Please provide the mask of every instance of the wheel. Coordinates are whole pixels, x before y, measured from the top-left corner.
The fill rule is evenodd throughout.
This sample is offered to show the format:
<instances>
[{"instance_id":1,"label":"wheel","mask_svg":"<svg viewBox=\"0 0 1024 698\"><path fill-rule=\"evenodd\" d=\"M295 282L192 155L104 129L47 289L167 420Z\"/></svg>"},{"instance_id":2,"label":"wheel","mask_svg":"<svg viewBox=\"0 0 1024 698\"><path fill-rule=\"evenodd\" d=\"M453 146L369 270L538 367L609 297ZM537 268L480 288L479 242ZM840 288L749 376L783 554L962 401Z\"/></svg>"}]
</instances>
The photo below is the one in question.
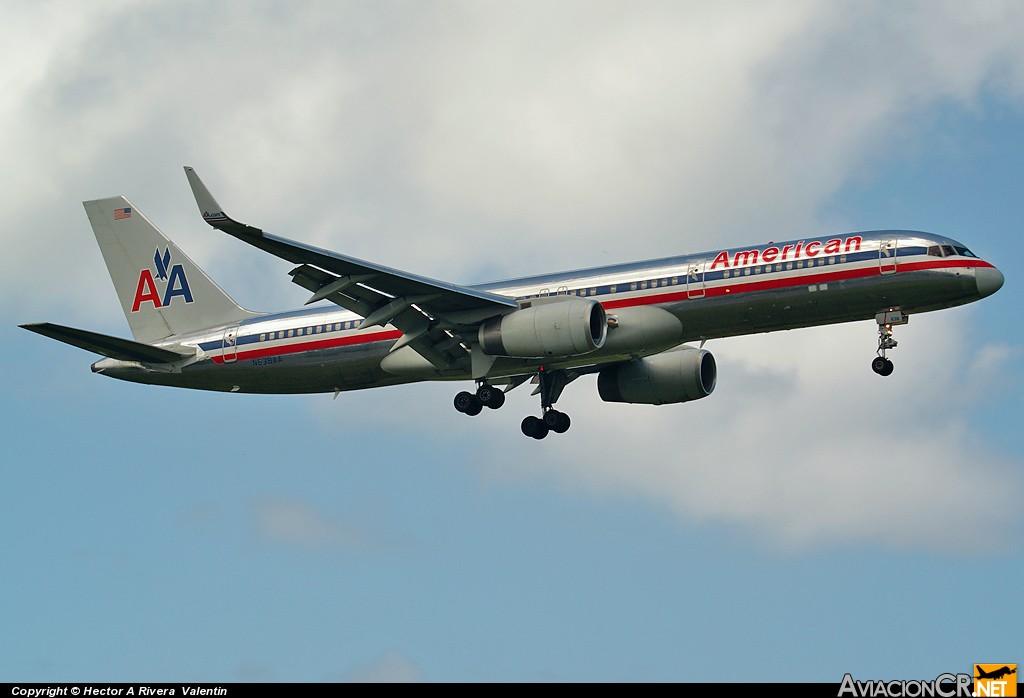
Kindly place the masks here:
<instances>
[{"instance_id":1,"label":"wheel","mask_svg":"<svg viewBox=\"0 0 1024 698\"><path fill-rule=\"evenodd\" d=\"M540 440L546 437L549 432L549 427L540 419L531 415L526 417L522 422L521 428L524 435Z\"/></svg>"},{"instance_id":2,"label":"wheel","mask_svg":"<svg viewBox=\"0 0 1024 698\"><path fill-rule=\"evenodd\" d=\"M455 395L454 404L456 410L467 415L474 416L480 413L482 409L482 404L475 394L463 391Z\"/></svg>"},{"instance_id":3,"label":"wheel","mask_svg":"<svg viewBox=\"0 0 1024 698\"><path fill-rule=\"evenodd\" d=\"M543 420L546 426L552 431L559 433L563 433L567 431L571 425L571 421L568 415L552 409L547 411L544 415Z\"/></svg>"},{"instance_id":4,"label":"wheel","mask_svg":"<svg viewBox=\"0 0 1024 698\"><path fill-rule=\"evenodd\" d=\"M488 384L482 384L476 392L476 396L482 404L492 409L498 409L505 403L505 395L503 391Z\"/></svg>"},{"instance_id":5,"label":"wheel","mask_svg":"<svg viewBox=\"0 0 1024 698\"><path fill-rule=\"evenodd\" d=\"M892 374L894 370L894 366L891 360L885 359L885 366L881 373L882 376L888 376Z\"/></svg>"},{"instance_id":6,"label":"wheel","mask_svg":"<svg viewBox=\"0 0 1024 698\"><path fill-rule=\"evenodd\" d=\"M871 364L872 370L879 375L887 375L885 372L887 365L891 366L891 362L880 356L873 358Z\"/></svg>"},{"instance_id":7,"label":"wheel","mask_svg":"<svg viewBox=\"0 0 1024 698\"><path fill-rule=\"evenodd\" d=\"M470 393L465 391L461 391L454 397L454 406L457 411L461 413L466 413L468 407L469 407L471 400L474 396Z\"/></svg>"}]
</instances>

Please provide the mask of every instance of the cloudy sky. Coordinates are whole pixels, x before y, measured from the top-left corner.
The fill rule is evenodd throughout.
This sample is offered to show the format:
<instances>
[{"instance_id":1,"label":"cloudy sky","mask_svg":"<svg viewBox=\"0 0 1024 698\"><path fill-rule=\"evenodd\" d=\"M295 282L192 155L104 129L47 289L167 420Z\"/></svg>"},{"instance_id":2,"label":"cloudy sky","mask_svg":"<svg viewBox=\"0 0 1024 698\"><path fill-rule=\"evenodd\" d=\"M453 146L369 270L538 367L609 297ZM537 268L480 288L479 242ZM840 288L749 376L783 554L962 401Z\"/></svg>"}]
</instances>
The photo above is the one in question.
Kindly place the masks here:
<instances>
[{"instance_id":1,"label":"cloudy sky","mask_svg":"<svg viewBox=\"0 0 1024 698\"><path fill-rule=\"evenodd\" d=\"M1024 217L1024 6L1017 2L900 2L177 2L3 3L0 27L0 151L8 164L0 197L4 447L0 680L840 680L848 670L858 678L929 678L979 662L1021 662L1022 446L1021 221ZM574 420L570 433L538 443L521 437L518 422L537 407L525 388L512 392L504 409L471 420L451 410L452 385L416 385L340 395L275 397L195 393L121 383L89 374L91 355L20 330L16 324L44 320L129 336L80 201L124 193L243 305L260 311L300 306L307 293L288 282L289 265L209 229L199 218L180 166L193 165L230 213L271 231L425 275L465 283L777 240L882 228L923 229L955 237L1005 272L1005 288L982 303L914 318L898 330L895 374L886 381L869 372L876 339L872 322L710 342L721 372L715 395L701 402L658 408L601 404L591 378L570 385L559 404Z\"/></svg>"}]
</instances>

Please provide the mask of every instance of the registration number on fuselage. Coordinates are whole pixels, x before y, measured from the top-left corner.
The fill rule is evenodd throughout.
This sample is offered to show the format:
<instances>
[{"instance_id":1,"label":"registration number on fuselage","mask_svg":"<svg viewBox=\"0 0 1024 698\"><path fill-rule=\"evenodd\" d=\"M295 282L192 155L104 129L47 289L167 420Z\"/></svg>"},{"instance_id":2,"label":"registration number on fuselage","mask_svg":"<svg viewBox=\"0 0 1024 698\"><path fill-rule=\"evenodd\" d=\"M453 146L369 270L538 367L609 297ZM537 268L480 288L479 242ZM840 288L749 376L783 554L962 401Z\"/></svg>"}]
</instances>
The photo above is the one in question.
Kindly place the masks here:
<instances>
[{"instance_id":1,"label":"registration number on fuselage","mask_svg":"<svg viewBox=\"0 0 1024 698\"><path fill-rule=\"evenodd\" d=\"M283 358L279 356L270 356L268 357L263 357L250 360L253 366L262 366L274 364L283 362Z\"/></svg>"}]
</instances>

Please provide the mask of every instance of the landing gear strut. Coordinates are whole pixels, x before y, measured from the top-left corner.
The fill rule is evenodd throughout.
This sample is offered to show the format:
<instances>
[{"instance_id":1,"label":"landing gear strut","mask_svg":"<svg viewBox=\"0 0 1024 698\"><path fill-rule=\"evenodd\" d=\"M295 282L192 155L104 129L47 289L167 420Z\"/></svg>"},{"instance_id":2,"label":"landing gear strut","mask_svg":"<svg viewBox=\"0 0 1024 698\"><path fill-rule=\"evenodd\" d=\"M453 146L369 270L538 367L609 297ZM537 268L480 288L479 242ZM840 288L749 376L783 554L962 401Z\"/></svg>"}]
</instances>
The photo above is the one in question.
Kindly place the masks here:
<instances>
[{"instance_id":1,"label":"landing gear strut","mask_svg":"<svg viewBox=\"0 0 1024 698\"><path fill-rule=\"evenodd\" d=\"M892 374L894 369L893 362L886 357L886 351L897 347L897 342L893 337L893 325L908 324L909 318L899 310L891 309L876 315L876 321L878 325L879 338L877 355L871 362L872 369L877 375L888 376Z\"/></svg>"},{"instance_id":2,"label":"landing gear strut","mask_svg":"<svg viewBox=\"0 0 1024 698\"><path fill-rule=\"evenodd\" d=\"M545 371L542 367L538 373L539 386L537 391L541 397L542 417L528 416L522 421L521 428L524 435L540 440L544 438L551 432L560 434L566 432L572 424L568 415L554 409L553 405L557 400L565 386L574 379L577 375L570 375L564 370Z\"/></svg>"}]
</instances>

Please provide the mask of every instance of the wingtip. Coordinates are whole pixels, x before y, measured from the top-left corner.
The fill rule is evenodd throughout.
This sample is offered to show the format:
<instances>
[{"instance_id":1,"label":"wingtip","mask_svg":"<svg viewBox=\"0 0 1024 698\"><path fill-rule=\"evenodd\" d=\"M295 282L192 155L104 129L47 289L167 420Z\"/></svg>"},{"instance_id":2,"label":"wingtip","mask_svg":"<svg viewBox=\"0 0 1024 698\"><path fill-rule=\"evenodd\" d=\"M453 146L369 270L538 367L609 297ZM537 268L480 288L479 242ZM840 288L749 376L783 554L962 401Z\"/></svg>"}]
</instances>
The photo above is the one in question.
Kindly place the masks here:
<instances>
[{"instance_id":1,"label":"wingtip","mask_svg":"<svg viewBox=\"0 0 1024 698\"><path fill-rule=\"evenodd\" d=\"M184 166L184 170L202 216L205 221L211 225L229 220L223 209L216 200L191 166Z\"/></svg>"}]
</instances>

